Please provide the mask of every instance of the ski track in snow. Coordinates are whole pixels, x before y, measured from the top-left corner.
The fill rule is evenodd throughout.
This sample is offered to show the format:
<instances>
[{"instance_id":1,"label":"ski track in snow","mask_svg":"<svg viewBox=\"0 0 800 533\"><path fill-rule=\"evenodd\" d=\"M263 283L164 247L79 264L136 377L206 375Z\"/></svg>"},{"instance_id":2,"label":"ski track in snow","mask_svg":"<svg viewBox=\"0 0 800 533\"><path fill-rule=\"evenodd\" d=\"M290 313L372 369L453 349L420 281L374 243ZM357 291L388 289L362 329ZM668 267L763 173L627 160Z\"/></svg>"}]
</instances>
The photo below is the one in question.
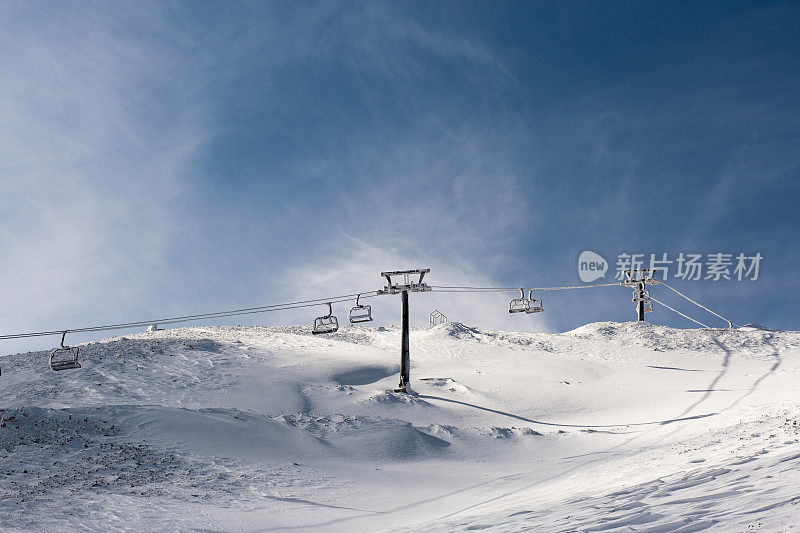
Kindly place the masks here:
<instances>
[{"instance_id":1,"label":"ski track in snow","mask_svg":"<svg viewBox=\"0 0 800 533\"><path fill-rule=\"evenodd\" d=\"M800 521L799 497L794 489L800 477L800 413L796 391L800 334L751 327L728 331L681 330L645 324L605 322L558 334L485 331L455 323L411 331L413 395L393 393L399 370L399 330L348 326L329 336L312 336L308 327L216 327L171 329L119 337L81 346L81 368L57 373L48 370L46 351L0 357L0 528L7 530L145 530L526 531L787 531Z\"/></svg>"}]
</instances>

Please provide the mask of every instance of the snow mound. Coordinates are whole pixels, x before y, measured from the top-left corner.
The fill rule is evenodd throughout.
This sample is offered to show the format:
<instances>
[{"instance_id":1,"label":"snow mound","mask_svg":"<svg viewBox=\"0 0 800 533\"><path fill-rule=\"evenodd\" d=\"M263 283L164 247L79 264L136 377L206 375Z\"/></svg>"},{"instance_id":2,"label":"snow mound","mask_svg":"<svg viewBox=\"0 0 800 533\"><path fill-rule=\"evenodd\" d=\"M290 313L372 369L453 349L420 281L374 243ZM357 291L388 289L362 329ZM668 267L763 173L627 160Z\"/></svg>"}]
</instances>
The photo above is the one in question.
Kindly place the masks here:
<instances>
[{"instance_id":1,"label":"snow mound","mask_svg":"<svg viewBox=\"0 0 800 533\"><path fill-rule=\"evenodd\" d=\"M265 460L288 460L299 455L309 456L321 452L325 445L304 432L295 430L267 416L232 409L206 408L195 410L180 408L152 407L113 407L111 414L123 432L130 437L166 449L187 452L204 457Z\"/></svg>"},{"instance_id":2,"label":"snow mound","mask_svg":"<svg viewBox=\"0 0 800 533\"><path fill-rule=\"evenodd\" d=\"M443 389L449 392L457 392L462 394L466 394L471 392L469 388L458 382L458 381L448 377L442 378L421 378L419 379L427 385L439 389Z\"/></svg>"},{"instance_id":3,"label":"snow mound","mask_svg":"<svg viewBox=\"0 0 800 533\"><path fill-rule=\"evenodd\" d=\"M500 346L513 349L532 349L544 351L553 351L553 346L547 338L547 334L538 333L492 331L486 331L457 322L450 322L430 328L424 335L427 340L446 340L469 341Z\"/></svg>"},{"instance_id":4,"label":"snow mound","mask_svg":"<svg viewBox=\"0 0 800 533\"><path fill-rule=\"evenodd\" d=\"M767 330L753 328L723 329L678 329L641 322L599 322L587 324L561 335L589 341L604 341L639 346L655 350L684 350L700 352L736 351L760 355L771 355L784 349L800 347L800 336L795 332L774 332Z\"/></svg>"},{"instance_id":5,"label":"snow mound","mask_svg":"<svg viewBox=\"0 0 800 533\"><path fill-rule=\"evenodd\" d=\"M361 401L364 403L376 403L388 406L403 406L426 407L432 407L431 404L412 392L404 393L389 391L380 391Z\"/></svg>"},{"instance_id":6,"label":"snow mound","mask_svg":"<svg viewBox=\"0 0 800 533\"><path fill-rule=\"evenodd\" d=\"M756 324L749 323L742 326L738 328L738 329L742 331L773 331L772 329Z\"/></svg>"},{"instance_id":7,"label":"snow mound","mask_svg":"<svg viewBox=\"0 0 800 533\"><path fill-rule=\"evenodd\" d=\"M333 445L345 455L355 456L364 459L383 461L390 460L418 460L438 455L441 450L451 445L447 441L420 431L411 424L400 420L361 416L351 416L338 414L319 417L306 414L284 415L280 418L289 426L301 429L316 437Z\"/></svg>"},{"instance_id":8,"label":"snow mound","mask_svg":"<svg viewBox=\"0 0 800 533\"><path fill-rule=\"evenodd\" d=\"M436 326L430 330L432 336L447 337L460 340L483 340L483 333L477 328L467 326L459 322L447 322L447 323Z\"/></svg>"}]
</instances>

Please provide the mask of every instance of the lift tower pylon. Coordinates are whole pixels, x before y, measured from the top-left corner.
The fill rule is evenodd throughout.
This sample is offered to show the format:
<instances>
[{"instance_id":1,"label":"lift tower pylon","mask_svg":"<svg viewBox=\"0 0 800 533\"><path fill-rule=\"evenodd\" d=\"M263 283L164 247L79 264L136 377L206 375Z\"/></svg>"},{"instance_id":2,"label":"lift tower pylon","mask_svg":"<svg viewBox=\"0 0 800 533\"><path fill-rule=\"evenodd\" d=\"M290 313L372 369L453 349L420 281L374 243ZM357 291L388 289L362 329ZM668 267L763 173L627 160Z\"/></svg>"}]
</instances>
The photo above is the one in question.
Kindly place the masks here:
<instances>
[{"instance_id":1,"label":"lift tower pylon","mask_svg":"<svg viewBox=\"0 0 800 533\"><path fill-rule=\"evenodd\" d=\"M410 379L409 319L408 292L426 292L431 290L429 286L423 283L424 276L431 269L417 269L413 270L384 272L380 273L387 281L387 285L376 294L401 294L401 302L402 306L401 313L401 329L402 333L401 340L401 362L400 383L395 392L407 393L409 389ZM392 277L403 276L403 282L392 282Z\"/></svg>"},{"instance_id":2,"label":"lift tower pylon","mask_svg":"<svg viewBox=\"0 0 800 533\"><path fill-rule=\"evenodd\" d=\"M647 284L656 285L660 283L655 277L656 269L632 269L623 272L624 278L619 285L635 288L633 295L632 300L636 305L637 321L641 322L645 321L645 313L653 310L649 292L647 290Z\"/></svg>"}]
</instances>

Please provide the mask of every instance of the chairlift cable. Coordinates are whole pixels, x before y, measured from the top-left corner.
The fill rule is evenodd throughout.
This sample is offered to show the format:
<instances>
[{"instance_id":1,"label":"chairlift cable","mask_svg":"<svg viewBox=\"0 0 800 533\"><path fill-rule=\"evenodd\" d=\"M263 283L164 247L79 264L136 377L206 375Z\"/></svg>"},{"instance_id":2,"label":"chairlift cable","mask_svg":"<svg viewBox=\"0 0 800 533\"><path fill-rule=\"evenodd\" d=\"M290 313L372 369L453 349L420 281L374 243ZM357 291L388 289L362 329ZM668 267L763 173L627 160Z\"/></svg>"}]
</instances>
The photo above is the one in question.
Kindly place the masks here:
<instances>
[{"instance_id":1,"label":"chairlift cable","mask_svg":"<svg viewBox=\"0 0 800 533\"><path fill-rule=\"evenodd\" d=\"M459 286L438 286L432 285L431 288L440 292L516 292L520 290L520 287L511 288L509 287L481 287ZM605 283L603 284L597 284L574 286L535 287L524 287L530 289L537 291L552 291L591 288L595 287L618 286L618 283Z\"/></svg>"},{"instance_id":2,"label":"chairlift cable","mask_svg":"<svg viewBox=\"0 0 800 533\"><path fill-rule=\"evenodd\" d=\"M588 285L574 286L549 287L537 288L533 288L533 290L544 291L555 291L562 290L581 289L597 287L615 286L619 286L619 284L615 282L616 283L609 283Z\"/></svg>"},{"instance_id":3,"label":"chairlift cable","mask_svg":"<svg viewBox=\"0 0 800 533\"><path fill-rule=\"evenodd\" d=\"M67 328L50 331L45 331L0 335L0 340L5 340L57 335L62 335L66 333L79 333L107 331L143 327L153 324L159 324L168 325L186 322L294 309L324 305L328 303L341 303L351 300L356 297L368 298L380 295L375 291L362 291L344 295L247 308L225 311L165 318L78 328ZM515 292L521 289L514 287L432 286L431 289L436 292L479 293L501 292ZM618 282L573 286L533 287L531 289L537 291L551 291L568 290L612 286L619 286ZM732 322L699 303L660 280L659 284L663 285L692 303L731 324ZM653 298L658 303L707 328L707 326Z\"/></svg>"},{"instance_id":4,"label":"chairlift cable","mask_svg":"<svg viewBox=\"0 0 800 533\"><path fill-rule=\"evenodd\" d=\"M655 298L651 296L650 299L680 315L702 326L707 329L713 329L708 326L698 321L679 311L675 309Z\"/></svg>"},{"instance_id":5,"label":"chairlift cable","mask_svg":"<svg viewBox=\"0 0 800 533\"><path fill-rule=\"evenodd\" d=\"M672 287L664 282L659 280L659 284L665 286L671 290L692 303L714 315L727 322L732 326L736 325L731 321L706 307Z\"/></svg>"},{"instance_id":6,"label":"chairlift cable","mask_svg":"<svg viewBox=\"0 0 800 533\"><path fill-rule=\"evenodd\" d=\"M208 319L243 315L310 307L332 303L340 303L349 301L360 294L362 299L377 296L373 291L363 291L358 293L293 302L226 311L142 321L113 324L98 326L74 328L67 328L51 331L47 331L23 333L0 335L0 340L4 340L45 336L60 335L67 333L73 333L94 332L143 327L153 324L162 324L166 325Z\"/></svg>"},{"instance_id":7,"label":"chairlift cable","mask_svg":"<svg viewBox=\"0 0 800 533\"><path fill-rule=\"evenodd\" d=\"M492 287L479 287L457 286L439 286L431 285L430 287L433 289L442 289L441 293L446 291L453 292L461 292L455 289L463 289L463 292L472 291L479 292L477 291L496 292L516 292L520 290L519 286L514 288Z\"/></svg>"}]
</instances>

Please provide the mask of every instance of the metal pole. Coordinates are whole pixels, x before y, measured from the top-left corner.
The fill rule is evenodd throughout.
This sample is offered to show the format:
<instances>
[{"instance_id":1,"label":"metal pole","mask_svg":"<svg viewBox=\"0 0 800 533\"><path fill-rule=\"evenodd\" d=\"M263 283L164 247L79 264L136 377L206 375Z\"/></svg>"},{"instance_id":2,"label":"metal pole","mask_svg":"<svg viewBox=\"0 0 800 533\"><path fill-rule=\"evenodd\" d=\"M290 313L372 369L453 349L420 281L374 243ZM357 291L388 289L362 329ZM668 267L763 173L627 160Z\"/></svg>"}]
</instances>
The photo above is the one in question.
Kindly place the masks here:
<instances>
[{"instance_id":1,"label":"metal pole","mask_svg":"<svg viewBox=\"0 0 800 533\"><path fill-rule=\"evenodd\" d=\"M408 297L408 291L404 290L401 294L402 306L402 327L401 358L401 373L399 390L402 392L407 392L407 387L410 382L410 362L409 339L409 320Z\"/></svg>"},{"instance_id":2,"label":"metal pole","mask_svg":"<svg viewBox=\"0 0 800 533\"><path fill-rule=\"evenodd\" d=\"M639 296L639 300L637 303L637 315L638 321L643 322L644 320L644 303L643 299L645 288L645 283L641 282L638 286Z\"/></svg>"}]
</instances>

